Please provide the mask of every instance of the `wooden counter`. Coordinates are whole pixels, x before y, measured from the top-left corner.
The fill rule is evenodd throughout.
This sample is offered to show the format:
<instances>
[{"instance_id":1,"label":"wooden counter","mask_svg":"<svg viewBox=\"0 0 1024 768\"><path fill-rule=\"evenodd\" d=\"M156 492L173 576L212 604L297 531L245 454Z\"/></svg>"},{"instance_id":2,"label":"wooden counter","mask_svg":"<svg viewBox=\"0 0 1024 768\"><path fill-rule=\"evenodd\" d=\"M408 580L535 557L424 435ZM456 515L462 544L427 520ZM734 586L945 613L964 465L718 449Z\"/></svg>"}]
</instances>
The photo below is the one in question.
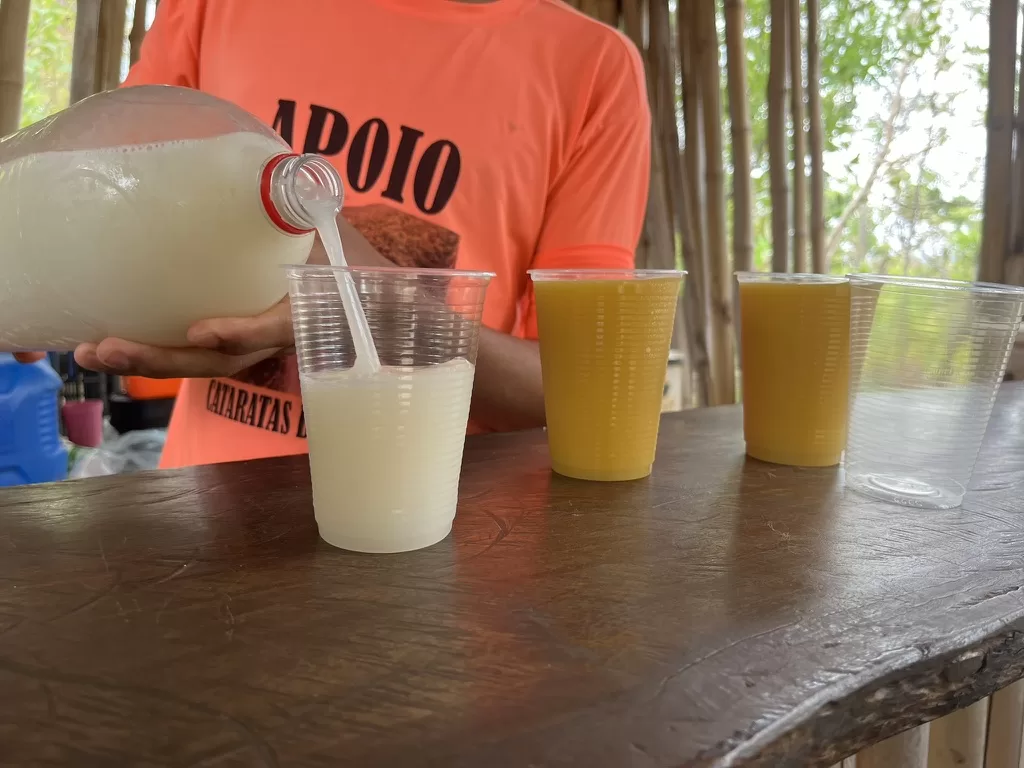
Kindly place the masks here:
<instances>
[{"instance_id":1,"label":"wooden counter","mask_svg":"<svg viewBox=\"0 0 1024 768\"><path fill-rule=\"evenodd\" d=\"M1001 394L973 491L960 511L914 511L842 493L839 470L800 470L744 461L738 407L700 411L665 418L656 472L647 482L591 485L550 475L542 432L471 439L467 450L459 515L453 536L431 549L406 555L372 556L335 551L316 537L305 459L290 459L0 491L0 762L5 766L150 766L415 767L822 766L896 731L968 704L1024 674L1024 385L1010 384Z\"/></svg>"}]
</instances>

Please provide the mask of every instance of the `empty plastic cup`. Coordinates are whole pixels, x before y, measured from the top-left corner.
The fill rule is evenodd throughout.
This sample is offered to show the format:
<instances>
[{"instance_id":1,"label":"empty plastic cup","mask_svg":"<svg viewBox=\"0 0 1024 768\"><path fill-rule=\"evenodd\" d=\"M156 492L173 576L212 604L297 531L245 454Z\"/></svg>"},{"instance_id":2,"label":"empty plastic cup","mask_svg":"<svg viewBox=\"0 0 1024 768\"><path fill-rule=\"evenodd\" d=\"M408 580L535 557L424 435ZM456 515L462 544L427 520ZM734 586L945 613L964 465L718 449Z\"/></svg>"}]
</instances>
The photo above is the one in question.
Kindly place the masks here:
<instances>
[{"instance_id":1,"label":"empty plastic cup","mask_svg":"<svg viewBox=\"0 0 1024 768\"><path fill-rule=\"evenodd\" d=\"M840 461L846 440L849 385L850 292L848 278L822 275L739 272L737 276L739 288L740 340L746 453L754 458L771 463L810 467L836 466Z\"/></svg>"},{"instance_id":2,"label":"empty plastic cup","mask_svg":"<svg viewBox=\"0 0 1024 768\"><path fill-rule=\"evenodd\" d=\"M535 291L549 448L555 473L583 480L622 481L649 476L655 456L663 392L676 307L684 272L667 270L535 270L531 272Z\"/></svg>"},{"instance_id":3,"label":"empty plastic cup","mask_svg":"<svg viewBox=\"0 0 1024 768\"><path fill-rule=\"evenodd\" d=\"M851 277L851 410L845 460L846 486L872 497L919 508L950 508L959 506L968 487L1024 307L1024 288L928 279L859 275Z\"/></svg>"},{"instance_id":4,"label":"empty plastic cup","mask_svg":"<svg viewBox=\"0 0 1024 768\"><path fill-rule=\"evenodd\" d=\"M372 269L303 266L288 268L291 304L310 458L314 511L321 538L336 547L363 552L402 552L430 546L448 536L456 511L459 479L474 375L484 297L491 274L450 270ZM345 270L354 282L382 366L377 371L356 364L356 353L339 290L338 270Z\"/></svg>"}]
</instances>

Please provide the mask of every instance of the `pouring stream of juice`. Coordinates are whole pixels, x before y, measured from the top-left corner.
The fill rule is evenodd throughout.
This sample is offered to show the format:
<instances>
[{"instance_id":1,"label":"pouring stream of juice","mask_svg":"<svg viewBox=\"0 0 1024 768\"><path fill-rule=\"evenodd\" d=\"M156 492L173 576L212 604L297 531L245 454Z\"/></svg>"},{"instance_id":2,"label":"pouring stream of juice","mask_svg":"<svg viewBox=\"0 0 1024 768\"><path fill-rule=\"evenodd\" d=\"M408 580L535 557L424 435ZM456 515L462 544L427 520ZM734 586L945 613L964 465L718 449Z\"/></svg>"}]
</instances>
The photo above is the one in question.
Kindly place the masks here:
<instances>
[{"instance_id":1,"label":"pouring stream of juice","mask_svg":"<svg viewBox=\"0 0 1024 768\"><path fill-rule=\"evenodd\" d=\"M375 374L380 371L381 365L358 294L352 275L346 270L340 269L348 266L336 220L338 205L336 198L325 198L318 192L323 189L315 185L313 189L303 189L305 206L316 227L332 267L336 268L335 273L347 322L351 332L356 354L354 369L366 373Z\"/></svg>"}]
</instances>

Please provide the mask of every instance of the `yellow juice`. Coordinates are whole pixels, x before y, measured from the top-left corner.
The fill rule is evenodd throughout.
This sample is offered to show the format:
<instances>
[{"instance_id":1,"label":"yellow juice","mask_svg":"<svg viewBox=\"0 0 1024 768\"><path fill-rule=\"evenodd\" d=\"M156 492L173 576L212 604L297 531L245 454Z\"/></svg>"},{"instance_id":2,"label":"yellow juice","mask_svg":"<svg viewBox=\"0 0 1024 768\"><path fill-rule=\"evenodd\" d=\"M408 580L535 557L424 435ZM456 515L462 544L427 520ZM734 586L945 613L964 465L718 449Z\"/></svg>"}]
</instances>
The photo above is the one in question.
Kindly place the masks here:
<instances>
[{"instance_id":1,"label":"yellow juice","mask_svg":"<svg viewBox=\"0 0 1024 768\"><path fill-rule=\"evenodd\" d=\"M739 285L741 332L742 381L746 454L771 463L811 467L838 465L846 441L849 377L850 283L838 278L763 280L746 281L741 276Z\"/></svg>"},{"instance_id":2,"label":"yellow juice","mask_svg":"<svg viewBox=\"0 0 1024 768\"><path fill-rule=\"evenodd\" d=\"M643 478L650 474L655 454L665 376L681 275L668 277L625 279L534 279L538 317L548 435L553 469L559 474L585 480L618 481Z\"/></svg>"}]
</instances>

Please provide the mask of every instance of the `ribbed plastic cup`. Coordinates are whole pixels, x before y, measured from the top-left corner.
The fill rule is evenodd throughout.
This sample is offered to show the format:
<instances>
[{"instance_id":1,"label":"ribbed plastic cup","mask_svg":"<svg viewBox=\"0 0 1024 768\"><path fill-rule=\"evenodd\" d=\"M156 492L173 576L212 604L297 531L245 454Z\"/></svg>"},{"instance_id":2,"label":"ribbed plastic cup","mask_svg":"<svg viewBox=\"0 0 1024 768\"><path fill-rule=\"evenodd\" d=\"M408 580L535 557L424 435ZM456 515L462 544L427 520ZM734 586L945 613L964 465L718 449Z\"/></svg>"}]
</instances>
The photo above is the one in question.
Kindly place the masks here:
<instances>
[{"instance_id":1,"label":"ribbed plastic cup","mask_svg":"<svg viewBox=\"0 0 1024 768\"><path fill-rule=\"evenodd\" d=\"M583 480L622 481L649 476L655 456L664 387L674 319L684 272L664 270L531 270L535 291L549 448L555 473Z\"/></svg>"},{"instance_id":2,"label":"ribbed plastic cup","mask_svg":"<svg viewBox=\"0 0 1024 768\"><path fill-rule=\"evenodd\" d=\"M289 289L309 449L315 515L321 537L331 545L354 551L381 553L409 551L433 545L449 535L456 511L460 472L473 383L483 305L491 274L450 270L374 269L303 266L288 268ZM377 372L356 364L356 351L339 291L338 270L346 270L355 284L382 366Z\"/></svg>"},{"instance_id":3,"label":"ribbed plastic cup","mask_svg":"<svg viewBox=\"0 0 1024 768\"><path fill-rule=\"evenodd\" d=\"M811 467L835 466L840 462L846 441L849 381L850 289L847 277L819 275L739 272L736 276L739 283L740 338L746 453L755 459L778 464Z\"/></svg>"},{"instance_id":4,"label":"ribbed plastic cup","mask_svg":"<svg viewBox=\"0 0 1024 768\"><path fill-rule=\"evenodd\" d=\"M847 486L868 496L912 507L942 509L960 506L968 487L1024 308L1024 288L943 280L867 275L851 275L851 391L849 433L844 462Z\"/></svg>"}]
</instances>

